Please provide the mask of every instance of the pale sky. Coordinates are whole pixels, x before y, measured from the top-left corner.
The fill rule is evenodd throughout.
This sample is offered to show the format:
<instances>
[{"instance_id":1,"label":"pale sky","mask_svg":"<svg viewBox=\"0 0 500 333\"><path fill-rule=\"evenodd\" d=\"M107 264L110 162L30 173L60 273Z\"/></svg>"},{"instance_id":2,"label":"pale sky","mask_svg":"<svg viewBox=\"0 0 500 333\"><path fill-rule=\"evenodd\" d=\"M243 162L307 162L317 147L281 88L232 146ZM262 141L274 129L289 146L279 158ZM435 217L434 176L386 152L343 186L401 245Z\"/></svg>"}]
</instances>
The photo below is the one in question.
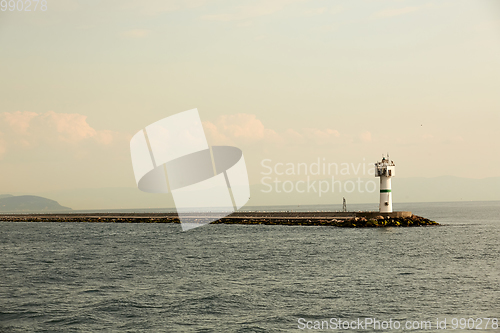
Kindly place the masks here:
<instances>
[{"instance_id":1,"label":"pale sky","mask_svg":"<svg viewBox=\"0 0 500 333\"><path fill-rule=\"evenodd\" d=\"M473 178L500 177L500 2L493 0L459 0L437 1L387 0L311 1L301 0L230 1L220 0L138 1L63 1L47 0L47 11L0 11L0 193L32 193L67 189L135 186L129 151L129 140L133 134L155 121L182 111L198 108L210 144L231 144L243 149L252 185L261 182L262 159L271 159L273 163L314 163L318 158L335 163L373 163L388 151L396 164L398 177L434 177L446 175Z\"/></svg>"}]
</instances>

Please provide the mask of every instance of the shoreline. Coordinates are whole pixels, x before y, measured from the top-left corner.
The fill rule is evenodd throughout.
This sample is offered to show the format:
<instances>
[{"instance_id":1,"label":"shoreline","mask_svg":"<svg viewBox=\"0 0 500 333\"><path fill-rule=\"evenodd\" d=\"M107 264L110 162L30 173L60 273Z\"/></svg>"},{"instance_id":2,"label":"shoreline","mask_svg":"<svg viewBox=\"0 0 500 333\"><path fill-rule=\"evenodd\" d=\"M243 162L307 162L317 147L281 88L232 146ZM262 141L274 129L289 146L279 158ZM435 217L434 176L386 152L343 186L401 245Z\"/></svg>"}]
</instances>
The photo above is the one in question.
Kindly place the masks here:
<instances>
[{"instance_id":1,"label":"shoreline","mask_svg":"<svg viewBox=\"0 0 500 333\"><path fill-rule=\"evenodd\" d=\"M211 223L215 224L277 225L316 226L329 226L353 228L373 227L404 227L433 226L441 224L423 217L406 212L383 213L375 212L236 212ZM177 213L87 213L83 214L59 213L41 213L37 214L29 213L19 213L15 214L0 214L0 221L5 222L54 222L67 223L76 222L99 223L180 223ZM208 214L191 214L194 223L201 221Z\"/></svg>"}]
</instances>

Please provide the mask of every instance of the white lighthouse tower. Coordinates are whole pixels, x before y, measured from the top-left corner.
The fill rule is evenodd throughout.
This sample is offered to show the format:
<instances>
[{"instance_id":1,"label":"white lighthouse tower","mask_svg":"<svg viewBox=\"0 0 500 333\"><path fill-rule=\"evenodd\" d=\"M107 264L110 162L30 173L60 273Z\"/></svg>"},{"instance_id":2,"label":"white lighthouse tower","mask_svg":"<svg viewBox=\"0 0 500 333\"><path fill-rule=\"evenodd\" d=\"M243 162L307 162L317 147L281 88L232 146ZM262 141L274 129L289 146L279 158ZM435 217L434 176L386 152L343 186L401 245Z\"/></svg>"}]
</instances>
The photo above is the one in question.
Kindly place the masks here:
<instances>
[{"instance_id":1,"label":"white lighthouse tower","mask_svg":"<svg viewBox=\"0 0 500 333\"><path fill-rule=\"evenodd\" d=\"M395 166L394 162L389 159L389 154L387 154L387 157L383 156L382 161L375 163L375 177L380 177L380 198L379 211L382 213L388 213L392 212L392 202L391 181L391 177L395 176Z\"/></svg>"}]
</instances>

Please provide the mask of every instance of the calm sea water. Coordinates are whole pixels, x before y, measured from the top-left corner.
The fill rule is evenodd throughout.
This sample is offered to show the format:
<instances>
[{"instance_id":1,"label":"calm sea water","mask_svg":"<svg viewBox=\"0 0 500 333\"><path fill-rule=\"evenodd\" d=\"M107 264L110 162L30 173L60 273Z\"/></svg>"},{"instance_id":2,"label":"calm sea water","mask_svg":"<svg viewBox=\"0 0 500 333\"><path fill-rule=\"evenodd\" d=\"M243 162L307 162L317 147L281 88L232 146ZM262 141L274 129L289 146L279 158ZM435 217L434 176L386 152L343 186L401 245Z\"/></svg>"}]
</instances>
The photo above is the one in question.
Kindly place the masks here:
<instances>
[{"instance_id":1,"label":"calm sea water","mask_svg":"<svg viewBox=\"0 0 500 333\"><path fill-rule=\"evenodd\" d=\"M442 223L440 227L370 229L345 229L330 227L211 225L183 232L179 225L165 224L18 223L0 222L0 332L94 332L99 331L138 332L302 332L298 320L311 321L338 318L351 321L368 317L383 321L432 321L434 332L436 318L447 319L450 331L452 318L500 318L500 202L460 202L462 203L398 204L397 210L409 210ZM363 209L368 207L352 205L350 209ZM367 328L349 332L374 330Z\"/></svg>"}]
</instances>

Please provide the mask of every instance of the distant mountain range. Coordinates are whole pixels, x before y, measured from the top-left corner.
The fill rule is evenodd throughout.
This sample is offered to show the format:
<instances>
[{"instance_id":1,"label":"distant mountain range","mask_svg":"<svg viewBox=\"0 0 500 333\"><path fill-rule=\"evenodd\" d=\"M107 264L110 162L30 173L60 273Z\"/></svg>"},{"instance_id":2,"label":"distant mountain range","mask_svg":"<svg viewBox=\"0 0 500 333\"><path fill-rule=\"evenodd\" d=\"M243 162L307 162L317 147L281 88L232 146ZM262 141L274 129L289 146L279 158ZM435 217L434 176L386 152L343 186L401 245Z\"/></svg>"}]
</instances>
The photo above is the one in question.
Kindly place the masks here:
<instances>
[{"instance_id":1,"label":"distant mountain range","mask_svg":"<svg viewBox=\"0 0 500 333\"><path fill-rule=\"evenodd\" d=\"M0 195L0 212L11 213L24 212L28 213L45 212L63 212L70 211L73 209L66 207L62 206L56 201L38 196L28 195L15 196L7 194L2 194L4 195Z\"/></svg>"}]
</instances>

